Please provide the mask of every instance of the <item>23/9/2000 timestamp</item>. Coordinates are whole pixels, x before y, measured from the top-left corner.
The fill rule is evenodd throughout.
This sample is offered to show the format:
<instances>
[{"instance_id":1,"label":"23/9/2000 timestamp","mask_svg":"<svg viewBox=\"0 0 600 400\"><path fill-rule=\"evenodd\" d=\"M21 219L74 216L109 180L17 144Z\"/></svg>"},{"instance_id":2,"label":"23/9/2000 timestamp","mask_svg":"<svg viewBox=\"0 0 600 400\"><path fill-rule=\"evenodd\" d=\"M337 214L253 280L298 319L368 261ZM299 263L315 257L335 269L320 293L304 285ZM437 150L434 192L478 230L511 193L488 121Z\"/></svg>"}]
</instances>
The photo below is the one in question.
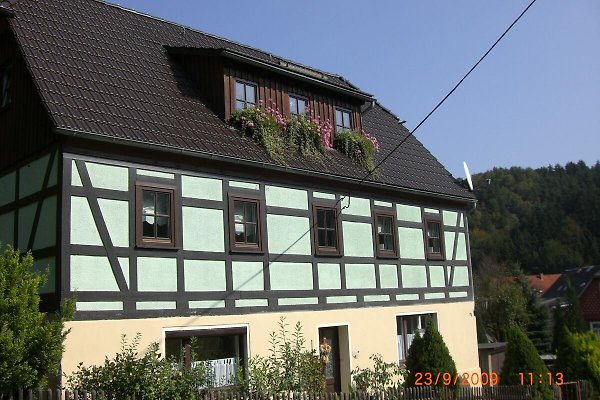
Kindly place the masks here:
<instances>
[{"instance_id":1,"label":"23/9/2000 timestamp","mask_svg":"<svg viewBox=\"0 0 600 400\"><path fill-rule=\"evenodd\" d=\"M521 385L547 384L548 385L561 385L564 383L563 379L564 377L562 372L551 373L549 372L544 374L540 373L522 372L518 372L519 376Z\"/></svg>"}]
</instances>

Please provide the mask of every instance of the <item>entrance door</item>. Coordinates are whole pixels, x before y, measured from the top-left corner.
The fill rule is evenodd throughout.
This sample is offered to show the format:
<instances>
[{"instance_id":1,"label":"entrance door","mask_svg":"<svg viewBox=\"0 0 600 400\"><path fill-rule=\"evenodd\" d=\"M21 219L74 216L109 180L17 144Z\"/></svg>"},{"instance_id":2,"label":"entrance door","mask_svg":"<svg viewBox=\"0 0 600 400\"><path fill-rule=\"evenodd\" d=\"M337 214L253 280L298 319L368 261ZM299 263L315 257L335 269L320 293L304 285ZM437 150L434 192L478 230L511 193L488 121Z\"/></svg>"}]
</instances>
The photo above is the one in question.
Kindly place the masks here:
<instances>
[{"instance_id":1,"label":"entrance door","mask_svg":"<svg viewBox=\"0 0 600 400\"><path fill-rule=\"evenodd\" d=\"M337 393L341 393L340 372L340 356L338 327L326 327L324 328L319 328L319 334L320 350L326 349L328 346L331 349L325 367L325 372L326 388L327 392Z\"/></svg>"}]
</instances>

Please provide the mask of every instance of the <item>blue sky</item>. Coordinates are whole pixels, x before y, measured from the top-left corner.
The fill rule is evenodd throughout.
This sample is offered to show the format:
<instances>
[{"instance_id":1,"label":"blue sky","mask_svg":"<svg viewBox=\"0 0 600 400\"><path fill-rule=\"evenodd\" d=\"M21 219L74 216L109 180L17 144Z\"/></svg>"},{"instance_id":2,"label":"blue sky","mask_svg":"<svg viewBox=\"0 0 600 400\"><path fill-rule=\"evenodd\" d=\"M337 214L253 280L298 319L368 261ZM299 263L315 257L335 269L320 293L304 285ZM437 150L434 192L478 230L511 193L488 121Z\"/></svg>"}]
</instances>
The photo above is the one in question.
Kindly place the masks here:
<instances>
[{"instance_id":1,"label":"blue sky","mask_svg":"<svg viewBox=\"0 0 600 400\"><path fill-rule=\"evenodd\" d=\"M119 0L120 5L243 43L304 64L341 75L372 95L406 122L406 127L412 130L477 60L528 4L530 0L452 0L381 0L377 1L335 0L307 0L300 2L277 0L236 1L180 0L173 2L141 0ZM451 98L415 134L455 177L463 176L462 161L466 160L473 174L496 167L538 167L582 160L589 165L600 159L600 0L539 0Z\"/></svg>"}]
</instances>

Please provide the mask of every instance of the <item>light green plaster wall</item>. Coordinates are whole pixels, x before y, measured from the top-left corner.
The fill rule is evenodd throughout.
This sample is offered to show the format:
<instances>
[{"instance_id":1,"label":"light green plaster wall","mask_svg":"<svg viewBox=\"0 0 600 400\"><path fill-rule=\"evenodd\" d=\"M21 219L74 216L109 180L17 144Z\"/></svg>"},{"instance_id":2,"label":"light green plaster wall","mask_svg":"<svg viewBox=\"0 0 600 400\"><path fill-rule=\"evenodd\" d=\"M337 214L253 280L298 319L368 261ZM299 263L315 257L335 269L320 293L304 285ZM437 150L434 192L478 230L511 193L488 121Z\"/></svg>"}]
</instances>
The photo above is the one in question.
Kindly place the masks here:
<instances>
[{"instance_id":1,"label":"light green plaster wall","mask_svg":"<svg viewBox=\"0 0 600 400\"><path fill-rule=\"evenodd\" d=\"M449 226L456 226L457 222L458 214L457 212L449 211L443 211L443 219L444 225Z\"/></svg>"},{"instance_id":2,"label":"light green plaster wall","mask_svg":"<svg viewBox=\"0 0 600 400\"><path fill-rule=\"evenodd\" d=\"M263 262L250 262L232 261L233 281L233 290L246 291L264 290L263 269Z\"/></svg>"},{"instance_id":3,"label":"light green plaster wall","mask_svg":"<svg viewBox=\"0 0 600 400\"><path fill-rule=\"evenodd\" d=\"M83 186L78 169L76 164L74 160L73 159L71 166L71 182L72 186L76 186L80 187Z\"/></svg>"},{"instance_id":4,"label":"light green plaster wall","mask_svg":"<svg viewBox=\"0 0 600 400\"><path fill-rule=\"evenodd\" d=\"M30 163L20 168L19 173L19 198L22 198L40 191L42 189L43 183L47 168L50 155L48 153L42 157L33 161Z\"/></svg>"},{"instance_id":5,"label":"light green plaster wall","mask_svg":"<svg viewBox=\"0 0 600 400\"><path fill-rule=\"evenodd\" d=\"M400 249L400 258L419 259L424 259L425 257L423 233L422 229L399 227L398 229Z\"/></svg>"},{"instance_id":6,"label":"light green plaster wall","mask_svg":"<svg viewBox=\"0 0 600 400\"><path fill-rule=\"evenodd\" d=\"M373 236L371 224L345 221L342 221L343 233L344 256L369 257L373 257Z\"/></svg>"},{"instance_id":7,"label":"light green plaster wall","mask_svg":"<svg viewBox=\"0 0 600 400\"><path fill-rule=\"evenodd\" d=\"M310 297L312 298L282 298L278 299L278 305L306 305L308 304L313 305L318 304L318 298L314 297Z\"/></svg>"},{"instance_id":8,"label":"light green plaster wall","mask_svg":"<svg viewBox=\"0 0 600 400\"><path fill-rule=\"evenodd\" d=\"M376 287L375 270L375 266L372 264L345 264L346 286L347 289L374 288Z\"/></svg>"},{"instance_id":9,"label":"light green plaster wall","mask_svg":"<svg viewBox=\"0 0 600 400\"><path fill-rule=\"evenodd\" d=\"M423 288L427 287L427 279L426 268L425 266L407 265L402 265L401 268L402 280L402 284L403 288Z\"/></svg>"},{"instance_id":10,"label":"light green plaster wall","mask_svg":"<svg viewBox=\"0 0 600 400\"><path fill-rule=\"evenodd\" d=\"M341 208L342 214L354 215L363 216L371 216L370 204L370 200L362 198L354 197L345 197L341 202Z\"/></svg>"},{"instance_id":11,"label":"light green plaster wall","mask_svg":"<svg viewBox=\"0 0 600 400\"><path fill-rule=\"evenodd\" d=\"M56 185L58 180L58 174L57 170L58 166L58 156L55 156L52 164L48 182L48 187L51 187Z\"/></svg>"},{"instance_id":12,"label":"light green plaster wall","mask_svg":"<svg viewBox=\"0 0 600 400\"><path fill-rule=\"evenodd\" d=\"M425 293L424 295L424 299L441 299L445 298L445 293Z\"/></svg>"},{"instance_id":13,"label":"light green plaster wall","mask_svg":"<svg viewBox=\"0 0 600 400\"><path fill-rule=\"evenodd\" d=\"M119 311L123 310L123 302L76 302L76 310L79 311Z\"/></svg>"},{"instance_id":14,"label":"light green plaster wall","mask_svg":"<svg viewBox=\"0 0 600 400\"><path fill-rule=\"evenodd\" d=\"M389 301L390 299L389 295L365 295L364 297L364 301L367 302L376 302Z\"/></svg>"},{"instance_id":15,"label":"light green plaster wall","mask_svg":"<svg viewBox=\"0 0 600 400\"><path fill-rule=\"evenodd\" d=\"M223 300L201 300L197 301L189 301L189 308L201 308L205 309L210 308L224 308L225 306L225 301Z\"/></svg>"},{"instance_id":16,"label":"light green plaster wall","mask_svg":"<svg viewBox=\"0 0 600 400\"><path fill-rule=\"evenodd\" d=\"M463 291L464 292L450 292L449 295L450 298L454 298L467 297L468 293Z\"/></svg>"},{"instance_id":17,"label":"light green plaster wall","mask_svg":"<svg viewBox=\"0 0 600 400\"><path fill-rule=\"evenodd\" d=\"M396 209L397 207L397 219L401 221L422 222L421 211L420 207L405 205L401 204L397 204Z\"/></svg>"},{"instance_id":18,"label":"light green plaster wall","mask_svg":"<svg viewBox=\"0 0 600 400\"><path fill-rule=\"evenodd\" d=\"M274 262L269 265L269 269L271 290L313 290L312 263L296 263Z\"/></svg>"},{"instance_id":19,"label":"light green plaster wall","mask_svg":"<svg viewBox=\"0 0 600 400\"><path fill-rule=\"evenodd\" d=\"M86 162L86 166L89 174L92 185L96 188L101 188L122 191L128 191L128 168L102 164Z\"/></svg>"},{"instance_id":20,"label":"light green plaster wall","mask_svg":"<svg viewBox=\"0 0 600 400\"><path fill-rule=\"evenodd\" d=\"M138 257L137 261L138 291L156 291L173 292L177 291L177 260L173 258L147 257Z\"/></svg>"},{"instance_id":21,"label":"light green plaster wall","mask_svg":"<svg viewBox=\"0 0 600 400\"><path fill-rule=\"evenodd\" d=\"M308 198L307 191L288 188L273 186L265 186L266 206L272 206L306 210L308 209Z\"/></svg>"},{"instance_id":22,"label":"light green plaster wall","mask_svg":"<svg viewBox=\"0 0 600 400\"><path fill-rule=\"evenodd\" d=\"M32 270L40 273L46 276L47 279L44 285L39 288L39 293L42 294L47 293L51 293L55 292L56 284L56 261L55 257L46 257L48 258L35 259L33 265Z\"/></svg>"},{"instance_id":23,"label":"light green plaster wall","mask_svg":"<svg viewBox=\"0 0 600 400\"><path fill-rule=\"evenodd\" d=\"M130 287L129 264L129 259L126 257L119 257L118 260L120 267L125 279L128 288Z\"/></svg>"},{"instance_id":24,"label":"light green plaster wall","mask_svg":"<svg viewBox=\"0 0 600 400\"><path fill-rule=\"evenodd\" d=\"M268 300L266 299L241 299L239 300L235 300L235 307L257 307L268 306Z\"/></svg>"},{"instance_id":25,"label":"light green plaster wall","mask_svg":"<svg viewBox=\"0 0 600 400\"><path fill-rule=\"evenodd\" d=\"M431 266L429 267L430 279L430 286L433 287L445 287L445 278L444 267L442 266Z\"/></svg>"},{"instance_id":26,"label":"light green plaster wall","mask_svg":"<svg viewBox=\"0 0 600 400\"><path fill-rule=\"evenodd\" d=\"M190 176L182 175L182 196L184 197L201 199L218 201L222 201L223 197L223 185L221 180L217 179Z\"/></svg>"},{"instance_id":27,"label":"light green plaster wall","mask_svg":"<svg viewBox=\"0 0 600 400\"><path fill-rule=\"evenodd\" d=\"M182 207L183 229L183 246L184 250L189 250L215 252L224 252L224 239L223 212L222 210L187 207Z\"/></svg>"},{"instance_id":28,"label":"light green plaster wall","mask_svg":"<svg viewBox=\"0 0 600 400\"><path fill-rule=\"evenodd\" d=\"M386 207L393 207L393 204L389 202L384 202L375 200L374 203L375 206Z\"/></svg>"},{"instance_id":29,"label":"light green plaster wall","mask_svg":"<svg viewBox=\"0 0 600 400\"><path fill-rule=\"evenodd\" d=\"M426 213L435 214L439 214L440 212L440 210L439 209L429 208L424 208L424 212Z\"/></svg>"},{"instance_id":30,"label":"light green plaster wall","mask_svg":"<svg viewBox=\"0 0 600 400\"><path fill-rule=\"evenodd\" d=\"M313 198L324 199L331 200L335 200L335 195L330 193L318 192L313 192Z\"/></svg>"},{"instance_id":31,"label":"light green plaster wall","mask_svg":"<svg viewBox=\"0 0 600 400\"><path fill-rule=\"evenodd\" d=\"M463 233L459 233L458 236L456 255L456 260L467 260L467 251L465 238L465 234Z\"/></svg>"},{"instance_id":32,"label":"light green plaster wall","mask_svg":"<svg viewBox=\"0 0 600 400\"><path fill-rule=\"evenodd\" d=\"M326 302L329 304L352 303L357 301L357 297L355 296L331 296L326 298Z\"/></svg>"},{"instance_id":33,"label":"light green plaster wall","mask_svg":"<svg viewBox=\"0 0 600 400\"><path fill-rule=\"evenodd\" d=\"M225 261L195 260L184 260L185 289L187 291L226 291Z\"/></svg>"},{"instance_id":34,"label":"light green plaster wall","mask_svg":"<svg viewBox=\"0 0 600 400\"><path fill-rule=\"evenodd\" d=\"M88 202L85 197L73 196L71 198L71 227L70 231L71 241L72 244L92 245L102 245L102 243Z\"/></svg>"},{"instance_id":35,"label":"light green plaster wall","mask_svg":"<svg viewBox=\"0 0 600 400\"><path fill-rule=\"evenodd\" d=\"M0 191L0 206L2 206L16 200L16 173L14 171L1 177L0 178L0 188L3 188Z\"/></svg>"},{"instance_id":36,"label":"light green plaster wall","mask_svg":"<svg viewBox=\"0 0 600 400\"><path fill-rule=\"evenodd\" d=\"M14 213L13 211L0 215L0 246L4 247L3 246L8 244L13 245L14 243Z\"/></svg>"},{"instance_id":37,"label":"light green plaster wall","mask_svg":"<svg viewBox=\"0 0 600 400\"><path fill-rule=\"evenodd\" d=\"M288 254L311 255L311 239L309 218L303 217L268 214L267 219L268 244L270 254Z\"/></svg>"},{"instance_id":38,"label":"light green plaster wall","mask_svg":"<svg viewBox=\"0 0 600 400\"><path fill-rule=\"evenodd\" d=\"M145 302L136 302L136 310L155 310L172 309L176 309L176 301L147 301Z\"/></svg>"},{"instance_id":39,"label":"light green plaster wall","mask_svg":"<svg viewBox=\"0 0 600 400\"><path fill-rule=\"evenodd\" d=\"M398 282L397 265L390 265L380 264L379 267L380 280L381 288L398 288Z\"/></svg>"},{"instance_id":40,"label":"light green plaster wall","mask_svg":"<svg viewBox=\"0 0 600 400\"><path fill-rule=\"evenodd\" d=\"M229 186L231 187L235 187L248 189L257 190L260 188L258 183L254 183L237 181L229 181Z\"/></svg>"},{"instance_id":41,"label":"light green plaster wall","mask_svg":"<svg viewBox=\"0 0 600 400\"><path fill-rule=\"evenodd\" d=\"M36 234L33 245L33 250L42 249L47 247L56 246L56 224L57 202L57 196L52 196L44 199L37 227Z\"/></svg>"},{"instance_id":42,"label":"light green plaster wall","mask_svg":"<svg viewBox=\"0 0 600 400\"><path fill-rule=\"evenodd\" d=\"M19 209L18 218L18 247L21 251L25 251L30 250L27 248L32 229L34 220L37 207L37 203L33 203Z\"/></svg>"},{"instance_id":43,"label":"light green plaster wall","mask_svg":"<svg viewBox=\"0 0 600 400\"><path fill-rule=\"evenodd\" d=\"M318 273L319 289L341 289L340 265L338 264L322 263L318 263Z\"/></svg>"},{"instance_id":44,"label":"light green plaster wall","mask_svg":"<svg viewBox=\"0 0 600 400\"><path fill-rule=\"evenodd\" d=\"M444 240L445 238L444 247L446 260L452 260L453 254L455 236L456 232L444 232Z\"/></svg>"},{"instance_id":45,"label":"light green plaster wall","mask_svg":"<svg viewBox=\"0 0 600 400\"><path fill-rule=\"evenodd\" d=\"M469 285L468 267L464 266L458 266L454 267L454 272L452 286L465 286Z\"/></svg>"},{"instance_id":46,"label":"light green plaster wall","mask_svg":"<svg viewBox=\"0 0 600 400\"><path fill-rule=\"evenodd\" d=\"M72 255L70 259L71 266L70 273L70 286L72 291L119 291L118 286L107 257L97 256L92 256Z\"/></svg>"},{"instance_id":47,"label":"light green plaster wall","mask_svg":"<svg viewBox=\"0 0 600 400\"><path fill-rule=\"evenodd\" d=\"M148 176L161 178L166 179L174 179L174 176L175 177L173 173L168 173L156 171L140 169L136 169L136 174L139 176Z\"/></svg>"},{"instance_id":48,"label":"light green plaster wall","mask_svg":"<svg viewBox=\"0 0 600 400\"><path fill-rule=\"evenodd\" d=\"M405 300L417 300L419 299L419 295L417 294L403 294L401 295L396 295L396 300L402 301Z\"/></svg>"},{"instance_id":49,"label":"light green plaster wall","mask_svg":"<svg viewBox=\"0 0 600 400\"><path fill-rule=\"evenodd\" d=\"M127 221L129 221L129 205L127 201L98 198L99 206L113 245L119 247L129 247L129 225Z\"/></svg>"}]
</instances>

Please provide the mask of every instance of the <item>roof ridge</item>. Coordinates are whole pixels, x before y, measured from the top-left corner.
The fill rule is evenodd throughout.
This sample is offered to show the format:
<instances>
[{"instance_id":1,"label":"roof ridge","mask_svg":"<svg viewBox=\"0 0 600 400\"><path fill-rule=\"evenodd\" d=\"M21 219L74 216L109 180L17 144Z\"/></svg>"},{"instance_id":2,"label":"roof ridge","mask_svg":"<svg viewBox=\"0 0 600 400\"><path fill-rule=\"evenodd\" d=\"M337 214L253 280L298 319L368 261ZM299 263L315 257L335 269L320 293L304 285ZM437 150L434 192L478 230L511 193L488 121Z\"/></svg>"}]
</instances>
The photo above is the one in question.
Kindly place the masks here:
<instances>
[{"instance_id":1,"label":"roof ridge","mask_svg":"<svg viewBox=\"0 0 600 400\"><path fill-rule=\"evenodd\" d=\"M105 0L92 0L92 1L103 4L107 6L112 7L158 21L179 27L226 42L254 51L260 52L268 55L272 58L276 58L285 62L294 64L300 67L341 79L356 89L361 90L360 88L346 80L342 75L315 68L302 63L279 56L267 51L239 42L213 34L205 32L199 29L195 28L149 14L114 3L109 2Z\"/></svg>"}]
</instances>

